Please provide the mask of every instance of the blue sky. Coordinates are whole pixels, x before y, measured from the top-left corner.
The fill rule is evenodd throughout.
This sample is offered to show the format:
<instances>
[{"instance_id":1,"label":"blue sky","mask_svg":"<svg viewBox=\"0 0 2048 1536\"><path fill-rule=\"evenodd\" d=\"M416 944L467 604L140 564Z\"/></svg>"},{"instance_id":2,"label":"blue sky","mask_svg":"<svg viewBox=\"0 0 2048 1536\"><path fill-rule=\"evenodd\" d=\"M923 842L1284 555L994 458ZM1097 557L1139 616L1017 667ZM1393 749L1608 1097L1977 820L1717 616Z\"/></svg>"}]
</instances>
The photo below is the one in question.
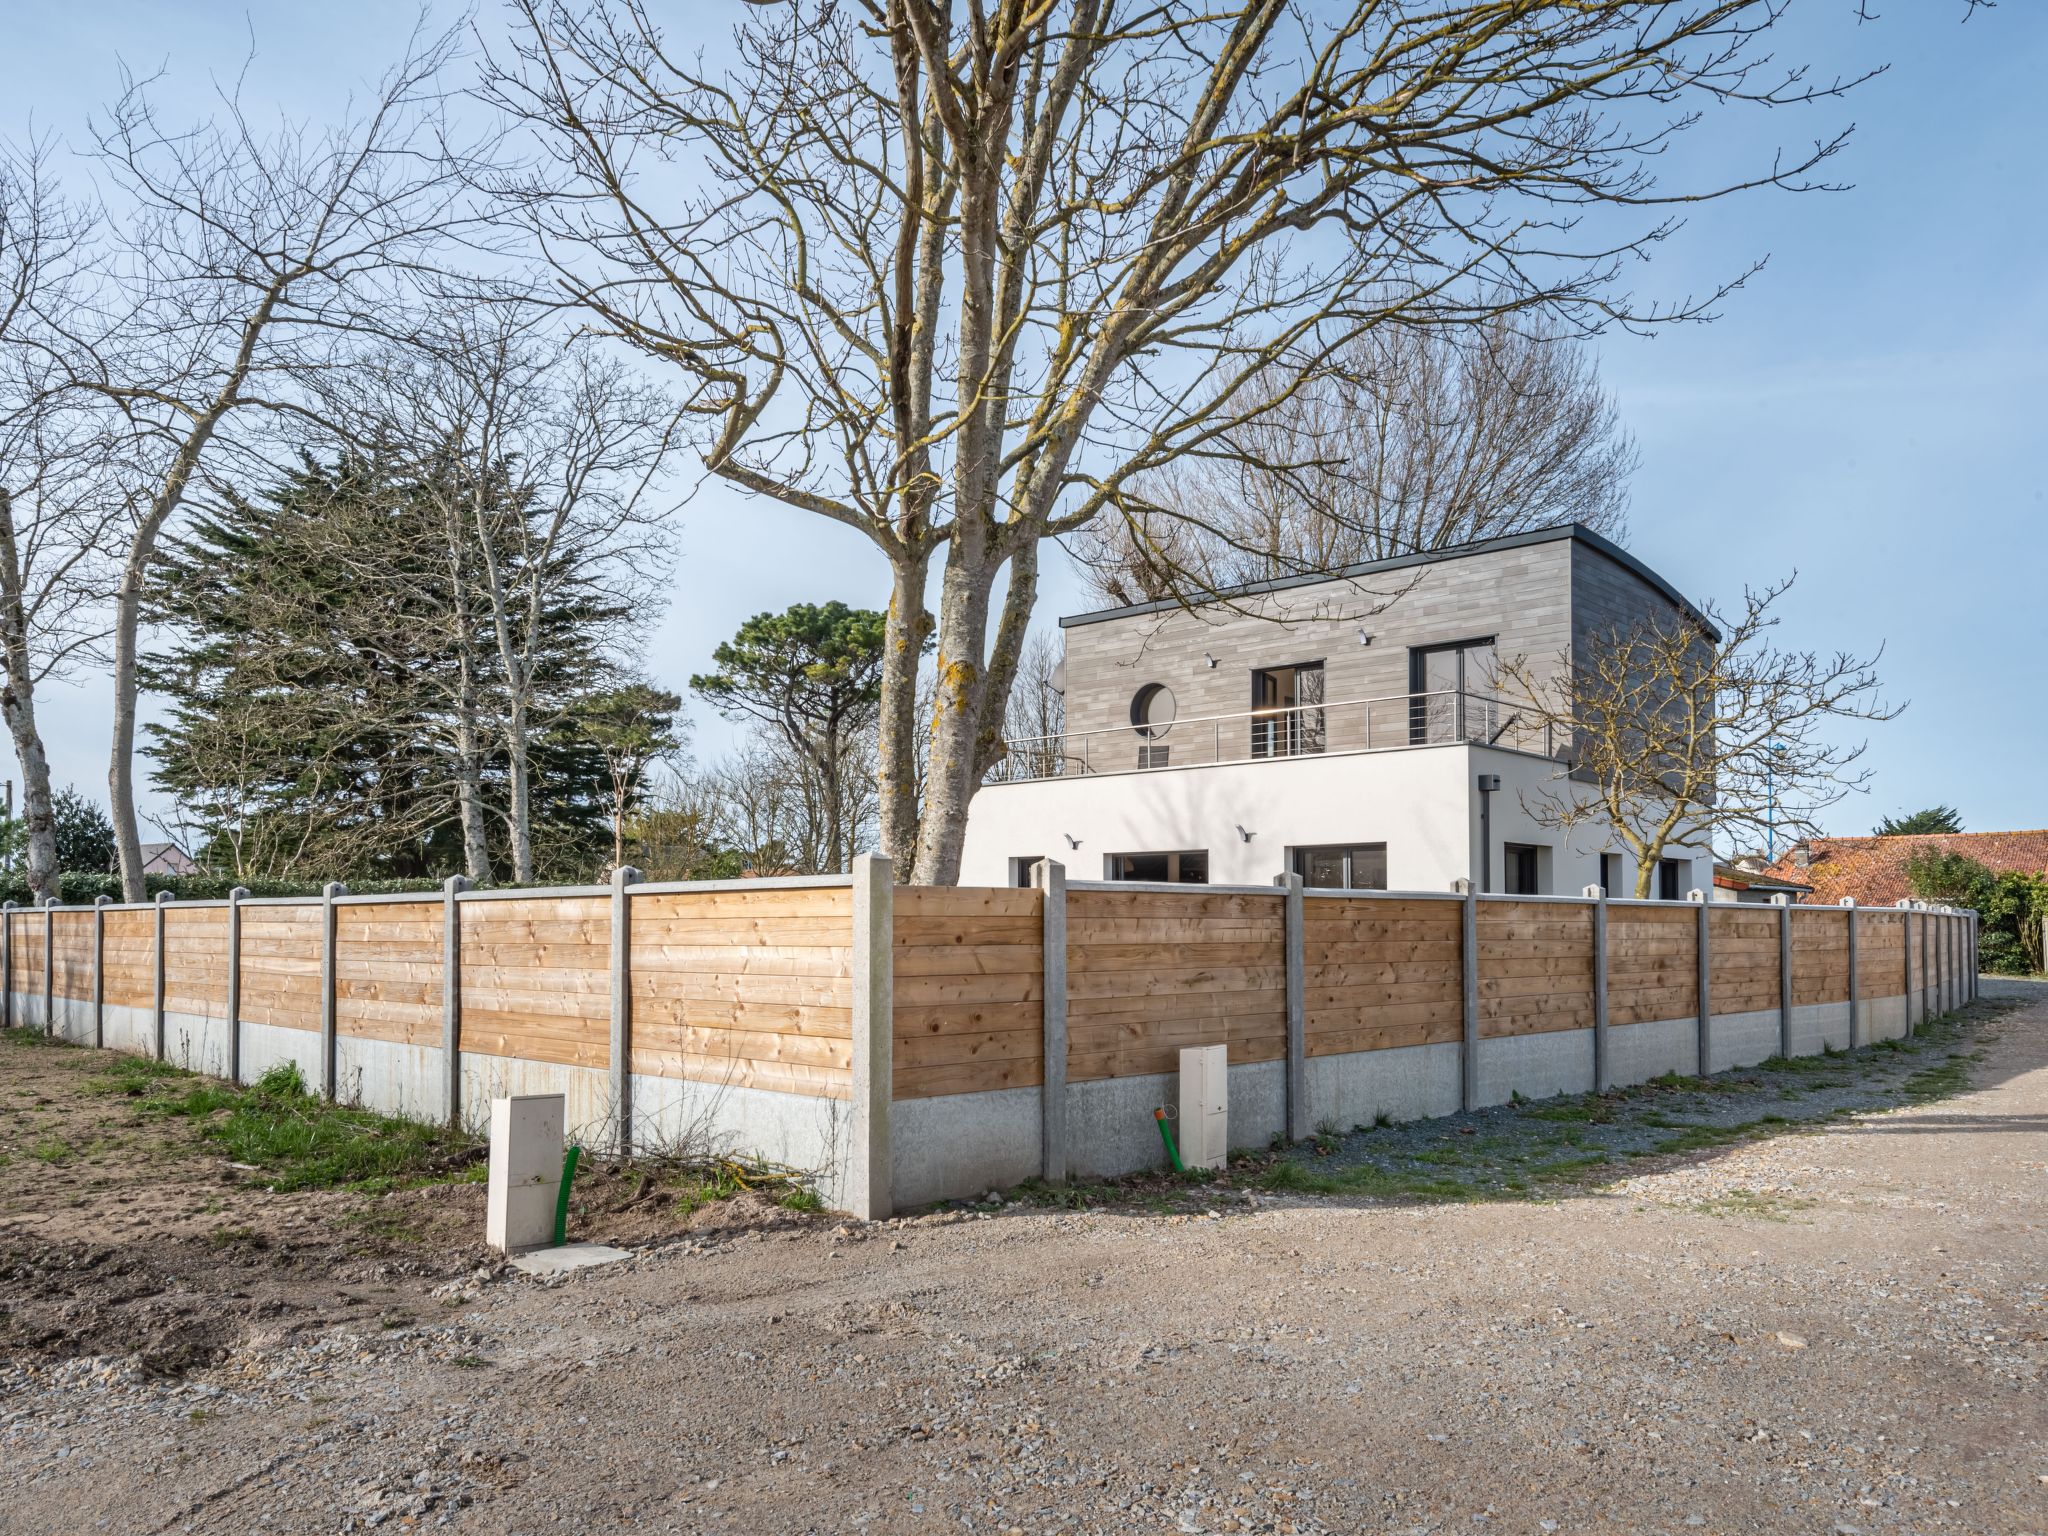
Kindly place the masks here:
<instances>
[{"instance_id":1,"label":"blue sky","mask_svg":"<svg viewBox=\"0 0 2048 1536\"><path fill-rule=\"evenodd\" d=\"M1851 0L1807 0L1777 51L1847 73L1888 61L1892 69L1841 104L1728 118L1696 133L1673 167L1764 155L1856 123L1856 139L1828 172L1855 187L1834 195L1752 194L1704 207L1630 279L1639 294L1675 296L1707 290L1763 255L1769 263L1710 323L1598 343L1604 375L1644 453L1631 510L1630 548L1698 599L1738 599L1743 586L1799 571L1780 638L1798 646L1884 651L1881 673L1906 714L1869 730L1872 790L1835 810L1828 831L1864 832L1884 813L1950 801L1975 830L2048 826L2048 736L2040 677L2048 644L2048 184L2037 155L2048 138L2048 9L2014 0L1962 23L1962 0L1894 0L1877 24L1856 24ZM172 119L204 111L213 80L238 73L253 36L257 54L244 99L298 116L329 111L398 52L414 12L406 5L100 3L16 8L8 20L9 85L0 132L18 139L30 123L82 143L85 118L115 90L117 62L170 71L160 93ZM711 486L680 513L674 594L646 656L655 677L678 689L749 613L829 597L881 607L887 591L883 564L854 533ZM41 708L56 778L104 798L108 691L88 676L48 694ZM1077 583L1056 559L1045 580L1044 616L1080 606ZM700 719L700 753L728 739L716 718Z\"/></svg>"}]
</instances>

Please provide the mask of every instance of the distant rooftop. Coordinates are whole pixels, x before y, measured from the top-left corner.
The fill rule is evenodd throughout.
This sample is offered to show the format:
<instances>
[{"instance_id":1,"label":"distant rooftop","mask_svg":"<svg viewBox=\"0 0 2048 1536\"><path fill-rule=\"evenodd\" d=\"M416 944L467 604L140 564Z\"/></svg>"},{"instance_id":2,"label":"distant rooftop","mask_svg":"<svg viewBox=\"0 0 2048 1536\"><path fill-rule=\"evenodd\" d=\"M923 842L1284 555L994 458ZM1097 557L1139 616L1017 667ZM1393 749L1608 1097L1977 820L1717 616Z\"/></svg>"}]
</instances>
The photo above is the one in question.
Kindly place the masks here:
<instances>
[{"instance_id":1,"label":"distant rooftop","mask_svg":"<svg viewBox=\"0 0 2048 1536\"><path fill-rule=\"evenodd\" d=\"M1186 601L1167 599L1088 612L1059 618L1059 626L1068 628L1144 613L1163 612L1323 583L1353 579L1487 553L1568 540L1575 541L1640 578L1704 628L1716 642L1720 632L1702 612L1665 579L1616 543L1575 522L1350 565L1336 570L1268 580L1194 594Z\"/></svg>"}]
</instances>

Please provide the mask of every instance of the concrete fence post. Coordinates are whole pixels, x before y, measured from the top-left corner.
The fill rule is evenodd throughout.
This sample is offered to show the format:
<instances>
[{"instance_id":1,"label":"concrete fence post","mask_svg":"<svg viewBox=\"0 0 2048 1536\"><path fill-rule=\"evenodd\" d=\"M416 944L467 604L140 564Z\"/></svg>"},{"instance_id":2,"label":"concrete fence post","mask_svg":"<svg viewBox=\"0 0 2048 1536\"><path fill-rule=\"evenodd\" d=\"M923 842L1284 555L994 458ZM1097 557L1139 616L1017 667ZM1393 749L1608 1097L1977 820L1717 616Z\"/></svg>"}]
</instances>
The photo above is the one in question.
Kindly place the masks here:
<instances>
[{"instance_id":1,"label":"concrete fence post","mask_svg":"<svg viewBox=\"0 0 2048 1536\"><path fill-rule=\"evenodd\" d=\"M1712 903L1709 891L1694 887L1686 899L1697 904L1696 927L1696 1076L1709 1075L1711 1061L1711 1028L1712 1008L1710 914Z\"/></svg>"},{"instance_id":2,"label":"concrete fence post","mask_svg":"<svg viewBox=\"0 0 2048 1536\"><path fill-rule=\"evenodd\" d=\"M1934 1003L1934 994L1931 982L1932 970L1932 954L1931 917L1925 903L1915 903L1922 915L1917 926L1919 935L1920 997L1920 1018L1925 1023L1931 1016Z\"/></svg>"},{"instance_id":3,"label":"concrete fence post","mask_svg":"<svg viewBox=\"0 0 2048 1536\"><path fill-rule=\"evenodd\" d=\"M154 901L153 953L153 1037L155 1058L159 1061L167 1060L166 1021L166 905L171 899L170 891L158 891Z\"/></svg>"},{"instance_id":4,"label":"concrete fence post","mask_svg":"<svg viewBox=\"0 0 2048 1536\"><path fill-rule=\"evenodd\" d=\"M1857 904L1853 898L1844 898L1842 904L1845 911L1849 1008L1850 1013L1849 1043L1852 1050L1868 1042L1861 1025L1860 1010L1860 989L1858 973L1858 949Z\"/></svg>"},{"instance_id":5,"label":"concrete fence post","mask_svg":"<svg viewBox=\"0 0 2048 1536\"><path fill-rule=\"evenodd\" d=\"M327 882L322 889L321 993L320 1014L322 1096L330 1103L338 1101L338 1045L336 959L336 897L347 894L347 887L342 882Z\"/></svg>"},{"instance_id":6,"label":"concrete fence post","mask_svg":"<svg viewBox=\"0 0 2048 1536\"><path fill-rule=\"evenodd\" d=\"M1067 889L1065 868L1061 862L1045 859L1033 864L1032 881L1043 894L1042 921L1042 1029L1043 1063L1041 1094L1041 1177L1049 1184L1065 1183L1068 1165L1067 1124L1068 1016L1067 929Z\"/></svg>"},{"instance_id":7,"label":"concrete fence post","mask_svg":"<svg viewBox=\"0 0 2048 1536\"><path fill-rule=\"evenodd\" d=\"M1606 887L1589 883L1581 893L1592 902L1593 932L1593 1087L1595 1092L1605 1093L1611 1085L1609 1042L1609 918Z\"/></svg>"},{"instance_id":8,"label":"concrete fence post","mask_svg":"<svg viewBox=\"0 0 2048 1536\"><path fill-rule=\"evenodd\" d=\"M1304 881L1300 874L1292 871L1275 880L1283 889L1286 1038L1284 1086L1286 1131L1289 1142L1305 1141L1312 1133L1306 1075L1305 1002L1305 912Z\"/></svg>"},{"instance_id":9,"label":"concrete fence post","mask_svg":"<svg viewBox=\"0 0 2048 1536\"><path fill-rule=\"evenodd\" d=\"M470 887L470 881L462 874L447 877L443 886L443 949L442 1040L444 1063L444 1106L446 1123L450 1129L460 1129L462 1109L460 1044L461 1026L461 924L459 895Z\"/></svg>"},{"instance_id":10,"label":"concrete fence post","mask_svg":"<svg viewBox=\"0 0 2048 1536\"><path fill-rule=\"evenodd\" d=\"M632 1041L630 886L640 880L643 872L629 865L615 869L611 878L609 980L610 1002L609 1025L609 1088L615 1121L614 1152L620 1160L630 1157L632 1149L631 1053Z\"/></svg>"},{"instance_id":11,"label":"concrete fence post","mask_svg":"<svg viewBox=\"0 0 2048 1536\"><path fill-rule=\"evenodd\" d=\"M1462 1009L1461 1084L1461 1107L1469 1112L1479 1106L1479 980L1477 922L1477 892L1470 878L1461 878L1453 882L1453 890L1461 894L1461 1001Z\"/></svg>"},{"instance_id":12,"label":"concrete fence post","mask_svg":"<svg viewBox=\"0 0 2048 1536\"><path fill-rule=\"evenodd\" d=\"M1901 930L1902 971L1903 977L1902 986L1906 1031L1910 1035L1915 1027L1913 996L1913 983L1914 969L1912 949L1912 913L1910 900L1901 899L1896 905L1900 912Z\"/></svg>"},{"instance_id":13,"label":"concrete fence post","mask_svg":"<svg viewBox=\"0 0 2048 1536\"><path fill-rule=\"evenodd\" d=\"M93 932L93 1022L95 1048L103 1049L105 1045L104 1014L105 1000L104 951L105 947L104 910L111 902L111 898L102 892L95 897Z\"/></svg>"},{"instance_id":14,"label":"concrete fence post","mask_svg":"<svg viewBox=\"0 0 2048 1536\"><path fill-rule=\"evenodd\" d=\"M4 1015L5 1026L11 1030L15 1025L14 992L14 973L12 936L17 903L11 900L0 903L0 986L4 986L4 1001L0 1001L0 1015Z\"/></svg>"},{"instance_id":15,"label":"concrete fence post","mask_svg":"<svg viewBox=\"0 0 2048 1536\"><path fill-rule=\"evenodd\" d=\"M251 894L247 888L238 885L230 889L227 899L227 957L226 1002L228 1041L228 1078L238 1085L242 1080L241 1053L241 1022L240 1018L242 970L241 955L242 904Z\"/></svg>"},{"instance_id":16,"label":"concrete fence post","mask_svg":"<svg viewBox=\"0 0 2048 1536\"><path fill-rule=\"evenodd\" d=\"M46 1037L55 1038L54 993L54 915L59 899L54 896L45 896L42 903L45 920L43 964L43 999L45 1032Z\"/></svg>"},{"instance_id":17,"label":"concrete fence post","mask_svg":"<svg viewBox=\"0 0 2048 1536\"><path fill-rule=\"evenodd\" d=\"M893 1090L893 867L886 856L865 854L853 860L851 1135L842 1184L842 1204L859 1220L879 1220L893 1213L890 1119Z\"/></svg>"},{"instance_id":18,"label":"concrete fence post","mask_svg":"<svg viewBox=\"0 0 2048 1536\"><path fill-rule=\"evenodd\" d=\"M1780 893L1772 898L1780 909L1779 966L1780 1057L1789 1058L1793 1055L1793 1029L1792 1025L1793 983L1792 907L1789 894Z\"/></svg>"}]
</instances>

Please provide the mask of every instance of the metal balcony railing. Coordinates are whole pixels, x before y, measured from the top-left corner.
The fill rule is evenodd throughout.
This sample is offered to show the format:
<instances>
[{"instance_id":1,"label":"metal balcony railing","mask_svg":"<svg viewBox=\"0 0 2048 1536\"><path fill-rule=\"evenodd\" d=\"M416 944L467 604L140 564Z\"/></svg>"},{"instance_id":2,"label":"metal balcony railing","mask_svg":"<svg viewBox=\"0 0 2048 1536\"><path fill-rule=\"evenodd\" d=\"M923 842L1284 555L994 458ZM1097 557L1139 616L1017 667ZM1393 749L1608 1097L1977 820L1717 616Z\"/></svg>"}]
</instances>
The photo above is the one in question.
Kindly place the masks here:
<instances>
[{"instance_id":1,"label":"metal balcony railing","mask_svg":"<svg viewBox=\"0 0 2048 1536\"><path fill-rule=\"evenodd\" d=\"M984 781L994 783L1324 755L1350 754L1459 742L1494 745L1555 758L1560 744L1550 721L1527 719L1504 700L1476 693L1448 691L1391 695L1381 698L1264 709L1175 721L1168 725L1129 725L1007 741L1004 755Z\"/></svg>"}]
</instances>

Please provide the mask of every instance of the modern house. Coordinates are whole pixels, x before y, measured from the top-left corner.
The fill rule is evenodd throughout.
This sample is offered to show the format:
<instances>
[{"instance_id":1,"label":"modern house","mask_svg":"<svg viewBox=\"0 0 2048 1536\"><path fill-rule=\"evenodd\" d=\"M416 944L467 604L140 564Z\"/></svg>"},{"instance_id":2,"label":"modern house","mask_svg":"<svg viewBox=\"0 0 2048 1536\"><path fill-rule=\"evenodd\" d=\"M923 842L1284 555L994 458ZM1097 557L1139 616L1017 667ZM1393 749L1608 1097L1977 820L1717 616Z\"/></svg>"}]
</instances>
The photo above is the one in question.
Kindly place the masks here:
<instances>
[{"instance_id":1,"label":"modern house","mask_svg":"<svg viewBox=\"0 0 2048 1536\"><path fill-rule=\"evenodd\" d=\"M1504 894L1577 894L1590 884L1633 895L1636 871L1609 829L1580 823L1568 836L1533 813L1547 795L1569 790L1572 742L1519 714L1496 693L1498 665L1520 656L1537 675L1566 665L1573 651L1644 617L1713 627L1671 584L1610 541L1575 523L1218 593L1196 604L1149 603L1063 618L1065 729L1058 738L1014 742L971 804L961 879L968 884L1023 884L1035 860L1058 858L1076 879L1262 885L1291 870L1312 887L1445 890L1460 877ZM1711 852L1705 846L1678 848L1658 869L1651 894L1672 900L1711 885Z\"/></svg>"}]
</instances>

